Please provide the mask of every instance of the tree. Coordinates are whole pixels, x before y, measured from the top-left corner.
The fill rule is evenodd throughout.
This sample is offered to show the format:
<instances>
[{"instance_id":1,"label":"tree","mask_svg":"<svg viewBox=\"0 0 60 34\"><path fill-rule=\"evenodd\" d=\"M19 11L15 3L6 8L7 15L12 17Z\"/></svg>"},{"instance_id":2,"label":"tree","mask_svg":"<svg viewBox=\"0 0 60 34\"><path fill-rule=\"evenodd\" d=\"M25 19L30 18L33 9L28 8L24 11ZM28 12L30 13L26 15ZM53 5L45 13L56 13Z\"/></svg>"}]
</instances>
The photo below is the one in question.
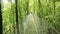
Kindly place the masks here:
<instances>
[{"instance_id":1,"label":"tree","mask_svg":"<svg viewBox=\"0 0 60 34\"><path fill-rule=\"evenodd\" d=\"M41 24L42 26L42 22L43 12L42 5L40 0L38 0L39 6L40 16L41 20Z\"/></svg>"},{"instance_id":2,"label":"tree","mask_svg":"<svg viewBox=\"0 0 60 34\"><path fill-rule=\"evenodd\" d=\"M27 12L27 16L29 13L29 0L26 0L26 2L27 8L26 6Z\"/></svg>"},{"instance_id":3,"label":"tree","mask_svg":"<svg viewBox=\"0 0 60 34\"><path fill-rule=\"evenodd\" d=\"M15 0L16 2L15 1L16 5L16 24L17 30L17 34L19 34L19 30L18 19L18 15L17 4L17 0Z\"/></svg>"},{"instance_id":4,"label":"tree","mask_svg":"<svg viewBox=\"0 0 60 34\"><path fill-rule=\"evenodd\" d=\"M0 1L0 30L1 34L2 34L2 17L1 6L1 0Z\"/></svg>"}]
</instances>

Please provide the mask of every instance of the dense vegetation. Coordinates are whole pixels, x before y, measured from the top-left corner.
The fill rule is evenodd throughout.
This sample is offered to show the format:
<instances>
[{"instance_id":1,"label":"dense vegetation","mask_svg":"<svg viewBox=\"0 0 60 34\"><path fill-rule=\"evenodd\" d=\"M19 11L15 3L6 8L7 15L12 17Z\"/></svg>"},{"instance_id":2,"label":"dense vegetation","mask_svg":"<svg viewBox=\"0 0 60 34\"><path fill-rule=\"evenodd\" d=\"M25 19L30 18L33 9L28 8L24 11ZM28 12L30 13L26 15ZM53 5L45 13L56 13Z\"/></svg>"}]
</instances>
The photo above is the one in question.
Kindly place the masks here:
<instances>
[{"instance_id":1,"label":"dense vegetation","mask_svg":"<svg viewBox=\"0 0 60 34\"><path fill-rule=\"evenodd\" d=\"M47 32L48 30L47 34L60 34L60 0L2 0L1 3L2 12L1 10L2 14L1 12L2 16L3 24L2 22L3 30L3 34L23 34L25 33L21 31L24 31L24 27L23 24L27 15L32 12L34 14L38 16L39 18L40 20L41 18L41 23L44 23L43 24L42 24L40 25L43 25L43 28L46 26L44 25L45 24L47 23L48 25ZM43 34L42 32L41 34ZM42 30L43 30L43 29L42 29Z\"/></svg>"}]
</instances>

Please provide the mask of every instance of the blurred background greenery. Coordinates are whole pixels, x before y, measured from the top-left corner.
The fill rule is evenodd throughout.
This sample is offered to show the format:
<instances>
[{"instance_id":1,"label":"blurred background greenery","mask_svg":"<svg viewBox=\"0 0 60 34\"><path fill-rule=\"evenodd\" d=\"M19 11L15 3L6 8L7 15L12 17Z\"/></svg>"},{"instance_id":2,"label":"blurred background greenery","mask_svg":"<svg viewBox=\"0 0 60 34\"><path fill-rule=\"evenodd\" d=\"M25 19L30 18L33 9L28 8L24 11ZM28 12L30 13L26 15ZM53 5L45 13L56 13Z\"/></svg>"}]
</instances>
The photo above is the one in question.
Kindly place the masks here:
<instances>
[{"instance_id":1,"label":"blurred background greenery","mask_svg":"<svg viewBox=\"0 0 60 34\"><path fill-rule=\"evenodd\" d=\"M41 23L42 23L43 28L46 26L44 24L46 24L47 22L48 26L47 26L47 31L46 31L46 34L60 34L60 0L1 0L1 7L2 9L1 12L2 12L2 20L3 20L2 26L3 26L3 34L24 34L23 30L24 31L24 26L23 26L24 21L26 19L26 17L29 13L31 13L31 12L33 13L39 17L39 19L41 19ZM45 33L42 32L41 34L45 34ZM40 26L41 26L41 25ZM41 27L42 28L42 27ZM42 30L43 30L43 29ZM39 33L38 34L39 34Z\"/></svg>"}]
</instances>

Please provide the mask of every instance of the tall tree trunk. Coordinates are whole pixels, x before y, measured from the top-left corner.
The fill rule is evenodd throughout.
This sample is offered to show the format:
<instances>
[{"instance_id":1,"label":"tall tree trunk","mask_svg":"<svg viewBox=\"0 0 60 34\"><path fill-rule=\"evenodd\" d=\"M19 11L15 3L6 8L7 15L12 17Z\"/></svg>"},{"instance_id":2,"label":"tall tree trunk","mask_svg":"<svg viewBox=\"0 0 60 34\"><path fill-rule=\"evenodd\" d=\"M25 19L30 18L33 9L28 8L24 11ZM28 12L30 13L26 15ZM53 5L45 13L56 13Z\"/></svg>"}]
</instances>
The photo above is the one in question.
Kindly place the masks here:
<instances>
[{"instance_id":1,"label":"tall tree trunk","mask_svg":"<svg viewBox=\"0 0 60 34\"><path fill-rule=\"evenodd\" d=\"M24 19L22 13L23 13L22 10L24 11L22 7L23 7L24 5L23 5L23 0L22 1L19 1L22 6L19 5L20 7L19 8L20 17L19 17L20 19L19 22L20 22L20 34L24 34L24 26L23 26L23 23L24 22L23 19ZM20 8L21 7L21 8ZM22 10L21 9L22 9Z\"/></svg>"},{"instance_id":2,"label":"tall tree trunk","mask_svg":"<svg viewBox=\"0 0 60 34\"><path fill-rule=\"evenodd\" d=\"M18 0L15 0L16 6L16 24L17 30L17 34L19 34L19 29L18 18L18 14L17 3Z\"/></svg>"},{"instance_id":3,"label":"tall tree trunk","mask_svg":"<svg viewBox=\"0 0 60 34\"><path fill-rule=\"evenodd\" d=\"M40 0L38 0L39 5L40 15L41 20L41 24L42 26L42 22L43 12L42 5Z\"/></svg>"},{"instance_id":4,"label":"tall tree trunk","mask_svg":"<svg viewBox=\"0 0 60 34\"><path fill-rule=\"evenodd\" d=\"M55 10L55 0L53 2L53 7L54 5L53 9L54 7L53 16L53 21L56 21L55 20L55 13L56 15ZM56 31L57 34L58 34L60 33ZM54 23L55 22L53 22L53 23ZM54 26L54 25L53 24L53 26ZM55 29L56 29L56 28L55 27ZM53 32L52 31L52 33L53 33Z\"/></svg>"},{"instance_id":5,"label":"tall tree trunk","mask_svg":"<svg viewBox=\"0 0 60 34\"><path fill-rule=\"evenodd\" d=\"M49 13L50 9L49 10L50 6L50 0L46 0L46 4L47 8L46 7L47 15L50 15L50 11ZM52 34L52 31L50 25L50 18L48 16L48 20L47 20L49 24L48 26L47 33L48 34Z\"/></svg>"},{"instance_id":6,"label":"tall tree trunk","mask_svg":"<svg viewBox=\"0 0 60 34\"><path fill-rule=\"evenodd\" d=\"M29 0L26 0L27 8L26 6L27 12L27 16L29 13Z\"/></svg>"},{"instance_id":7,"label":"tall tree trunk","mask_svg":"<svg viewBox=\"0 0 60 34\"><path fill-rule=\"evenodd\" d=\"M40 18L41 23L40 21L41 25L40 26L42 26L43 21L42 23L43 19L42 21L43 16L43 12L42 5L40 0L38 0L39 6L40 16L39 14ZM41 34L44 32L40 31L37 33ZM41 28L42 28L43 27L41 27Z\"/></svg>"},{"instance_id":8,"label":"tall tree trunk","mask_svg":"<svg viewBox=\"0 0 60 34\"><path fill-rule=\"evenodd\" d=\"M20 12L20 34L23 34L24 32L23 20L23 17L21 13L23 12Z\"/></svg>"},{"instance_id":9,"label":"tall tree trunk","mask_svg":"<svg viewBox=\"0 0 60 34\"><path fill-rule=\"evenodd\" d=\"M54 17L55 15L55 0L53 1L54 7Z\"/></svg>"},{"instance_id":10,"label":"tall tree trunk","mask_svg":"<svg viewBox=\"0 0 60 34\"><path fill-rule=\"evenodd\" d=\"M1 33L0 34L2 34L2 17L1 6L1 0L0 1L0 31Z\"/></svg>"}]
</instances>

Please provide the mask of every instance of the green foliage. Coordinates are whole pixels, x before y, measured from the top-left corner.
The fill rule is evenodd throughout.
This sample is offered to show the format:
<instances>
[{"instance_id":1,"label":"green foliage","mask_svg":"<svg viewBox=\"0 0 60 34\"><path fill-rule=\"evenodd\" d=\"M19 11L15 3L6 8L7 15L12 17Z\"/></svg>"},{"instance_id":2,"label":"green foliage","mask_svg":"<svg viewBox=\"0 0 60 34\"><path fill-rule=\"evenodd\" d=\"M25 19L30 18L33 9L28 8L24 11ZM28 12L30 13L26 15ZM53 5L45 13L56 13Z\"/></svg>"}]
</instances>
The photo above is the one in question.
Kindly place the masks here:
<instances>
[{"instance_id":1,"label":"green foliage","mask_svg":"<svg viewBox=\"0 0 60 34\"><path fill-rule=\"evenodd\" d=\"M17 8L18 10L17 11L18 11L18 22L19 24L18 25L19 25L19 31L21 30L21 31L24 31L24 26L23 26L23 23L25 23L26 20L25 19L26 19L27 13L29 14L30 12L34 13L36 15L40 18L42 23L43 23L43 28L42 29L45 27L44 24L48 23L48 27L54 27L58 32L60 32L60 0L40 0L41 1L41 4L39 3L39 0L17 0ZM16 4L11 1L11 0L7 0L8 2L7 4L4 4L4 2L2 1L2 19L3 19L3 22L2 25L3 25L3 34L6 33L6 34L12 34L13 33L14 34L14 32L16 33L16 27L15 26L16 26ZM20 34L24 34L24 32L20 32ZM55 4L55 10L54 10L54 4ZM53 32L53 34L55 34L56 32ZM41 16L43 15L43 17L41 18ZM42 11L40 9L42 9ZM41 13L43 13L42 15ZM40 7L39 4L40 4ZM54 12L56 12L54 13ZM15 29L14 28L15 27ZM9 31L7 32L7 31ZM15 1L15 0L14 0ZM55 1L56 1L56 2ZM42 7L42 8L41 8ZM13 26L14 26L14 27ZM15 30L15 31L14 31Z\"/></svg>"},{"instance_id":2,"label":"green foliage","mask_svg":"<svg viewBox=\"0 0 60 34\"><path fill-rule=\"evenodd\" d=\"M60 0L55 0L56 2L60 2Z\"/></svg>"}]
</instances>

